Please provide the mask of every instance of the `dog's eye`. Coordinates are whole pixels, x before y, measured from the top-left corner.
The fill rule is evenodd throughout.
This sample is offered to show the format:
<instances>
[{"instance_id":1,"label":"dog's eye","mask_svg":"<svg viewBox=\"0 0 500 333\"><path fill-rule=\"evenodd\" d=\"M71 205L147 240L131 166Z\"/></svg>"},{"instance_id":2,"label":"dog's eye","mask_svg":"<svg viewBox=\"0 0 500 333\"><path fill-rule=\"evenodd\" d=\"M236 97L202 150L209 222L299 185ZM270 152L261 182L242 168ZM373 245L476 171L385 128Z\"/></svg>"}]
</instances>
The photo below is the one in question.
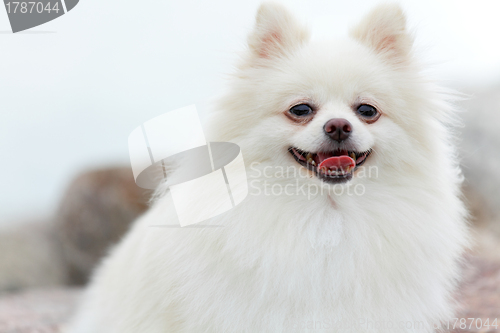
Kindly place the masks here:
<instances>
[{"instance_id":1,"label":"dog's eye","mask_svg":"<svg viewBox=\"0 0 500 333\"><path fill-rule=\"evenodd\" d=\"M305 104L301 104L292 107L289 112L296 116L305 116L311 114L313 111L311 107L309 105Z\"/></svg>"},{"instance_id":2,"label":"dog's eye","mask_svg":"<svg viewBox=\"0 0 500 333\"><path fill-rule=\"evenodd\" d=\"M363 118L364 118L367 120L371 120L377 117L379 113L378 112L373 106L365 104L361 104L357 109L358 114Z\"/></svg>"}]
</instances>

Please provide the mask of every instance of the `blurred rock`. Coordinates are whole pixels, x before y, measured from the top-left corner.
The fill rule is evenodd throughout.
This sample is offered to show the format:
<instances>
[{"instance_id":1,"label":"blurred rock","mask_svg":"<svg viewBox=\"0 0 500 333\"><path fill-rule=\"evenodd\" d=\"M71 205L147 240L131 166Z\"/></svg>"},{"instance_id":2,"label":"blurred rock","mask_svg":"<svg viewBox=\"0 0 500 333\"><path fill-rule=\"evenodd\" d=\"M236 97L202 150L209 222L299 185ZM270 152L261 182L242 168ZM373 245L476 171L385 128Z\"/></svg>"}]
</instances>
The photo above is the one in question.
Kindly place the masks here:
<instances>
[{"instance_id":1,"label":"blurred rock","mask_svg":"<svg viewBox=\"0 0 500 333\"><path fill-rule=\"evenodd\" d=\"M30 222L4 228L0 233L0 292L12 292L20 289L60 285L66 282L66 270L60 250L56 245L56 236L52 225L46 221L40 221L38 222Z\"/></svg>"},{"instance_id":2,"label":"blurred rock","mask_svg":"<svg viewBox=\"0 0 500 333\"><path fill-rule=\"evenodd\" d=\"M70 317L76 305L79 296L81 292L77 289L62 288L60 289L36 290L27 291L12 295L6 295L0 299L0 333L57 333L61 332L64 324Z\"/></svg>"},{"instance_id":3,"label":"blurred rock","mask_svg":"<svg viewBox=\"0 0 500 333\"><path fill-rule=\"evenodd\" d=\"M500 84L494 87L482 89L461 89L471 97L460 104L466 112L463 113L464 127L461 132L459 144L462 168L465 176L464 191L465 196L474 218L473 222L480 228L486 228L500 238L500 197L499 193L500 177Z\"/></svg>"},{"instance_id":4,"label":"blurred rock","mask_svg":"<svg viewBox=\"0 0 500 333\"><path fill-rule=\"evenodd\" d=\"M486 258L477 254L468 254L464 263L463 280L457 293L457 297L459 308L459 316L462 318L480 318L485 319L490 318L490 322L497 318L499 330L500 328L500 255L496 258Z\"/></svg>"},{"instance_id":5,"label":"blurred rock","mask_svg":"<svg viewBox=\"0 0 500 333\"><path fill-rule=\"evenodd\" d=\"M151 192L140 188L135 184L131 168L111 168L87 172L77 177L69 186L60 204L55 221L56 232L68 270L68 282L72 284L81 284L86 282L93 268L113 244L117 243L129 228L130 224L143 212L147 209L147 205Z\"/></svg>"},{"instance_id":6,"label":"blurred rock","mask_svg":"<svg viewBox=\"0 0 500 333\"><path fill-rule=\"evenodd\" d=\"M134 220L147 209L151 191L144 190L135 185L131 168L110 168L85 172L73 180L66 191L54 218L48 221L20 223L0 230L0 293L35 287L47 287L68 284L82 284L87 281L94 267L106 253L127 231Z\"/></svg>"}]
</instances>

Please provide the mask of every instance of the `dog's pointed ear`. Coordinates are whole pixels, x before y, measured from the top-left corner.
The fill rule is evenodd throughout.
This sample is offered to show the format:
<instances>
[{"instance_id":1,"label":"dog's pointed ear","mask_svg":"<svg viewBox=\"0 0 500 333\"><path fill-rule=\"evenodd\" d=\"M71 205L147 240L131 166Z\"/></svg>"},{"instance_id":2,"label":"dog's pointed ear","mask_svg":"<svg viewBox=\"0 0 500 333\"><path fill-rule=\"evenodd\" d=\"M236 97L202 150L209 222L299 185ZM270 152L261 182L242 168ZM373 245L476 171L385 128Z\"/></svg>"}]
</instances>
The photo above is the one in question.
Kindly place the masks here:
<instances>
[{"instance_id":1,"label":"dog's pointed ear","mask_svg":"<svg viewBox=\"0 0 500 333\"><path fill-rule=\"evenodd\" d=\"M354 28L350 32L351 37L374 50L376 52L385 56L389 59L398 63L403 63L407 61L413 44L413 38L407 30L406 23L406 18L404 13L400 6L396 4L383 4L375 8Z\"/></svg>"},{"instance_id":2,"label":"dog's pointed ear","mask_svg":"<svg viewBox=\"0 0 500 333\"><path fill-rule=\"evenodd\" d=\"M271 2L265 2L260 7L257 13L255 27L248 37L248 44L253 59L262 60L271 59L285 56L303 44L308 39L309 35L308 31L299 23L285 7L279 4Z\"/></svg>"}]
</instances>

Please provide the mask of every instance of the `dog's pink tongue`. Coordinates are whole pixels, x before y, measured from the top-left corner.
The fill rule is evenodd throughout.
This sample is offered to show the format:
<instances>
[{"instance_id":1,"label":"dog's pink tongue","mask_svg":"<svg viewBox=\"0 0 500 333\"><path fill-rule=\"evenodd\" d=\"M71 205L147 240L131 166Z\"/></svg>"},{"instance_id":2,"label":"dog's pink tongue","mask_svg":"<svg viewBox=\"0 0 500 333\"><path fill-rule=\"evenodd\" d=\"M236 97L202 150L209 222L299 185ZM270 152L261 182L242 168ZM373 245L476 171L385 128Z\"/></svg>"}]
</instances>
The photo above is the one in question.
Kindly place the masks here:
<instances>
[{"instance_id":1,"label":"dog's pink tongue","mask_svg":"<svg viewBox=\"0 0 500 333\"><path fill-rule=\"evenodd\" d=\"M325 158L326 156L319 155L318 157L323 161L318 165L319 170L330 170L339 171L347 173L351 171L356 165L355 161L350 157L346 155L336 156Z\"/></svg>"}]
</instances>

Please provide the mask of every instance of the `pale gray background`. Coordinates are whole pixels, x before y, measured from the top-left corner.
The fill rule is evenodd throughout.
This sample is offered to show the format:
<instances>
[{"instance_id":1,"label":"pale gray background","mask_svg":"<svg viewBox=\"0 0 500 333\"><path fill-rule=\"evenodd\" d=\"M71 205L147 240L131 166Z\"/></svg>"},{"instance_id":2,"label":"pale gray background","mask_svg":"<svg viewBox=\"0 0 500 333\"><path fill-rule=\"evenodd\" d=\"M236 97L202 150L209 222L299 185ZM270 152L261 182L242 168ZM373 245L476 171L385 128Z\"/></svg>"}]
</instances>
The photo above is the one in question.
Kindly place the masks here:
<instances>
[{"instance_id":1,"label":"pale gray background","mask_svg":"<svg viewBox=\"0 0 500 333\"><path fill-rule=\"evenodd\" d=\"M259 1L170 1L82 0L74 9L58 19L19 34L12 35L5 9L0 10L0 142L0 224L50 214L56 205L66 184L76 173L89 167L128 162L127 137L132 130L143 122L166 111L215 95L224 84L225 74L231 72L237 52L243 49L245 37L252 25ZM435 76L451 86L487 87L500 81L499 12L500 2L492 0L411 0L401 1L409 16L411 25L417 29L417 41L423 57L436 65ZM363 14L380 1L357 0L343 1L283 1L312 28L314 38L342 36Z\"/></svg>"}]
</instances>

